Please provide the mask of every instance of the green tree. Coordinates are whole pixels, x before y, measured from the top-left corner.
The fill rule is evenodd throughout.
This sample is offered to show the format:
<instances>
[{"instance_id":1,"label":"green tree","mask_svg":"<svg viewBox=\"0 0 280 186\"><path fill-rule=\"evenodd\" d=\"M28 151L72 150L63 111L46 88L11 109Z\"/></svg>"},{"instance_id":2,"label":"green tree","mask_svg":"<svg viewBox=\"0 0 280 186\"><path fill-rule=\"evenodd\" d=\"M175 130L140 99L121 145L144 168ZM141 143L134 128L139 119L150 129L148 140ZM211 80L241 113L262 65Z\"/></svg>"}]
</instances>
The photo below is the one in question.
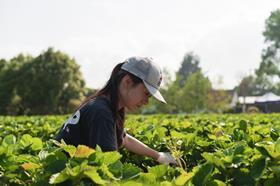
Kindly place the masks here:
<instances>
[{"instance_id":1,"label":"green tree","mask_svg":"<svg viewBox=\"0 0 280 186\"><path fill-rule=\"evenodd\" d=\"M180 68L176 74L176 79L172 82L170 78L168 78L167 85L161 91L162 95L166 100L168 104L162 104L155 100L151 98L150 104L142 109L142 113L156 113L160 112L165 113L173 113L186 112L190 113L203 112L209 109L215 112L219 112L225 110L229 101L228 94L221 91L213 91L211 83L209 79L203 75L199 66L199 57L195 55L191 52L190 52L185 55ZM221 99L215 99L211 93L215 92L215 96L219 95ZM167 73L166 77L171 77Z\"/></svg>"},{"instance_id":2,"label":"green tree","mask_svg":"<svg viewBox=\"0 0 280 186\"><path fill-rule=\"evenodd\" d=\"M186 53L181 63L181 65L179 69L176 73L176 77L175 81L171 82L169 81L168 87L164 92L167 102L168 100L168 105L162 106L161 109L162 111L170 113L177 113L183 110L178 106L178 101L180 97L178 93L185 87L186 82L191 75L197 72L201 71L201 69L199 66L199 57L192 52L187 52L189 53Z\"/></svg>"},{"instance_id":3,"label":"green tree","mask_svg":"<svg viewBox=\"0 0 280 186\"><path fill-rule=\"evenodd\" d=\"M33 59L31 56L27 55L19 54L19 55L13 58L9 61L1 60L2 67L0 71L0 114L17 114L21 112L22 112L23 107L22 109L21 101L23 99L19 96L16 88L22 81L23 80L19 78L21 74L20 70L24 65L28 63Z\"/></svg>"},{"instance_id":4,"label":"green tree","mask_svg":"<svg viewBox=\"0 0 280 186\"><path fill-rule=\"evenodd\" d=\"M272 11L270 16L266 21L266 28L263 34L265 36L266 40L266 41L271 42L277 46L277 48L279 48L280 40L280 31L279 33L280 27L280 9L276 9L278 10Z\"/></svg>"},{"instance_id":5,"label":"green tree","mask_svg":"<svg viewBox=\"0 0 280 186\"><path fill-rule=\"evenodd\" d=\"M0 59L0 74L2 70L3 70L7 63L5 59Z\"/></svg>"},{"instance_id":6,"label":"green tree","mask_svg":"<svg viewBox=\"0 0 280 186\"><path fill-rule=\"evenodd\" d=\"M211 84L210 80L206 77L199 71L200 72L193 73L186 81L184 87L180 90L178 91L177 95L176 104L179 107L180 111L191 113L192 112L198 112L205 111L207 108L207 98L208 94L211 89Z\"/></svg>"},{"instance_id":7,"label":"green tree","mask_svg":"<svg viewBox=\"0 0 280 186\"><path fill-rule=\"evenodd\" d=\"M259 92L258 91L256 85L256 80L254 76L252 75L248 75L250 76L243 77L237 88L238 92L238 95L245 97L250 96L258 95Z\"/></svg>"},{"instance_id":8,"label":"green tree","mask_svg":"<svg viewBox=\"0 0 280 186\"><path fill-rule=\"evenodd\" d=\"M228 93L224 90L216 90L212 89L208 92L207 99L207 108L209 112L220 113L224 113L222 112L226 111L230 109L230 102L232 98L229 93Z\"/></svg>"},{"instance_id":9,"label":"green tree","mask_svg":"<svg viewBox=\"0 0 280 186\"><path fill-rule=\"evenodd\" d=\"M21 83L17 85L16 89L18 94L22 99L22 104L24 108L25 112L32 114L46 114L63 113L70 112L69 105L72 105L74 101L80 100L83 96L85 83L82 77L82 75L79 69L79 65L74 61L76 60L70 58L65 54L59 51L55 51L51 48L41 54L33 60L28 63L24 64L19 71L18 79L21 79Z\"/></svg>"},{"instance_id":10,"label":"green tree","mask_svg":"<svg viewBox=\"0 0 280 186\"><path fill-rule=\"evenodd\" d=\"M186 53L183 60L181 64L181 66L176 74L176 83L179 87L183 87L185 82L189 77L191 75L196 72L201 71L201 67L200 69L199 64L200 60L199 57L192 52L187 52L189 53Z\"/></svg>"},{"instance_id":11,"label":"green tree","mask_svg":"<svg viewBox=\"0 0 280 186\"><path fill-rule=\"evenodd\" d=\"M259 67L256 71L257 78L256 81L258 88L260 92L273 91L276 93L280 94L280 88L279 90L280 84L280 31L279 33L280 27L280 11L279 9L277 10L272 12L269 18L267 19L265 23L266 27L264 32L263 33L267 47L263 50L262 55L262 59L261 63Z\"/></svg>"}]
</instances>

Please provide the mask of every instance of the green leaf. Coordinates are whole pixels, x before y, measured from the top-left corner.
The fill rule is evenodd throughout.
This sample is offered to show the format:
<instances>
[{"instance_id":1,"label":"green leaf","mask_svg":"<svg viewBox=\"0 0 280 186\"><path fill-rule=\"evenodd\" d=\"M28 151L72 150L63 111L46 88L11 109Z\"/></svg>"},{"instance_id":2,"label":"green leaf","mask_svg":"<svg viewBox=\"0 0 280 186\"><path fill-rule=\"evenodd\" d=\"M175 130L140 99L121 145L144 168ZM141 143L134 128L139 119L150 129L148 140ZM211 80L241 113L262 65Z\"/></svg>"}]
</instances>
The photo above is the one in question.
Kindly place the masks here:
<instances>
[{"instance_id":1,"label":"green leaf","mask_svg":"<svg viewBox=\"0 0 280 186\"><path fill-rule=\"evenodd\" d=\"M186 134L172 130L171 132L171 136L174 138L176 138L183 139L187 137Z\"/></svg>"},{"instance_id":2,"label":"green leaf","mask_svg":"<svg viewBox=\"0 0 280 186\"><path fill-rule=\"evenodd\" d=\"M243 130L245 133L247 129L247 122L245 120L241 120L239 123L239 129Z\"/></svg>"},{"instance_id":3,"label":"green leaf","mask_svg":"<svg viewBox=\"0 0 280 186\"><path fill-rule=\"evenodd\" d=\"M243 145L242 144L238 144L234 150L234 155L240 154L244 154L243 153L245 149Z\"/></svg>"},{"instance_id":4,"label":"green leaf","mask_svg":"<svg viewBox=\"0 0 280 186\"><path fill-rule=\"evenodd\" d=\"M208 163L203 164L195 174L195 176L193 178L193 184L196 185L201 186L205 185L210 177L212 172L213 172L214 168L213 164L208 162Z\"/></svg>"},{"instance_id":5,"label":"green leaf","mask_svg":"<svg viewBox=\"0 0 280 186\"><path fill-rule=\"evenodd\" d=\"M196 144L202 147L207 147L211 145L211 142L205 141L205 139L200 139L200 138L196 140ZM208 136L209 138L209 135Z\"/></svg>"},{"instance_id":6,"label":"green leaf","mask_svg":"<svg viewBox=\"0 0 280 186\"><path fill-rule=\"evenodd\" d=\"M92 181L98 184L105 185L106 182L101 178L97 172L95 167L89 166L87 166L86 169L87 170L83 172L83 174L90 178Z\"/></svg>"},{"instance_id":7,"label":"green leaf","mask_svg":"<svg viewBox=\"0 0 280 186\"><path fill-rule=\"evenodd\" d=\"M82 158L86 158L90 156L91 154L95 152L95 150L91 148L84 145L78 145L77 149L76 147L76 153L75 151L74 157Z\"/></svg>"},{"instance_id":8,"label":"green leaf","mask_svg":"<svg viewBox=\"0 0 280 186\"><path fill-rule=\"evenodd\" d=\"M244 131L237 128L233 130L233 136L236 141L241 141L244 137Z\"/></svg>"},{"instance_id":9,"label":"green leaf","mask_svg":"<svg viewBox=\"0 0 280 186\"><path fill-rule=\"evenodd\" d=\"M21 138L19 142L19 144L21 148L25 148L29 146L33 143L32 136L28 134L24 134Z\"/></svg>"},{"instance_id":10,"label":"green leaf","mask_svg":"<svg viewBox=\"0 0 280 186\"><path fill-rule=\"evenodd\" d=\"M257 179L261 178L262 175L266 167L266 159L264 158L259 158L261 159L257 159L254 163L250 171L250 175L256 180L259 180Z\"/></svg>"},{"instance_id":11,"label":"green leaf","mask_svg":"<svg viewBox=\"0 0 280 186\"><path fill-rule=\"evenodd\" d=\"M155 174L151 173L140 173L140 175L139 179L141 182L148 183L155 183L156 181L157 176Z\"/></svg>"},{"instance_id":12,"label":"green leaf","mask_svg":"<svg viewBox=\"0 0 280 186\"><path fill-rule=\"evenodd\" d=\"M280 153L280 139L279 137L275 144L275 151L279 153Z\"/></svg>"},{"instance_id":13,"label":"green leaf","mask_svg":"<svg viewBox=\"0 0 280 186\"><path fill-rule=\"evenodd\" d=\"M16 137L13 135L12 134L5 136L5 138L3 140L2 145L6 147L10 145L12 145L16 143Z\"/></svg>"},{"instance_id":14,"label":"green leaf","mask_svg":"<svg viewBox=\"0 0 280 186\"><path fill-rule=\"evenodd\" d=\"M55 153L51 153L47 155L45 159L46 167L45 166L46 171L47 171L53 174L62 171L66 166L67 159L66 154L60 151L56 151Z\"/></svg>"},{"instance_id":15,"label":"green leaf","mask_svg":"<svg viewBox=\"0 0 280 186\"><path fill-rule=\"evenodd\" d=\"M107 165L111 164L117 161L121 158L121 154L115 151L111 151L109 152L104 152L103 154L104 158L103 163Z\"/></svg>"},{"instance_id":16,"label":"green leaf","mask_svg":"<svg viewBox=\"0 0 280 186\"><path fill-rule=\"evenodd\" d=\"M271 138L275 141L279 138L279 135L276 129L272 128L271 127L270 134Z\"/></svg>"},{"instance_id":17,"label":"green leaf","mask_svg":"<svg viewBox=\"0 0 280 186\"><path fill-rule=\"evenodd\" d=\"M114 180L118 180L110 171L107 165L104 164L103 163L99 169L99 171L100 169L103 174L102 176L103 178L103 175L107 176L109 178Z\"/></svg>"},{"instance_id":18,"label":"green leaf","mask_svg":"<svg viewBox=\"0 0 280 186\"><path fill-rule=\"evenodd\" d=\"M261 146L257 146L256 148L262 155L267 157L271 157L271 156L265 147Z\"/></svg>"},{"instance_id":19,"label":"green leaf","mask_svg":"<svg viewBox=\"0 0 280 186\"><path fill-rule=\"evenodd\" d=\"M41 140L42 139L35 137L37 138L33 138L32 141L31 149L34 151L37 151L42 149L43 148L43 144Z\"/></svg>"},{"instance_id":20,"label":"green leaf","mask_svg":"<svg viewBox=\"0 0 280 186\"><path fill-rule=\"evenodd\" d=\"M267 156L274 159L279 159L280 157L280 153L275 149L278 149L279 141L276 141L275 143L268 141L263 141L265 142L261 142L254 144L257 146L257 150L259 150L263 155L267 157Z\"/></svg>"},{"instance_id":21,"label":"green leaf","mask_svg":"<svg viewBox=\"0 0 280 186\"><path fill-rule=\"evenodd\" d=\"M69 164L67 164L65 170L66 174L70 176L71 177L75 177L80 175L84 170L83 171L82 167L85 168L85 166L86 166L84 162L83 161L81 165L78 165L72 168Z\"/></svg>"},{"instance_id":22,"label":"green leaf","mask_svg":"<svg viewBox=\"0 0 280 186\"><path fill-rule=\"evenodd\" d=\"M115 151L108 152L104 152L97 150L99 151L97 151L89 157L89 161L95 162L96 163L100 165L104 164L109 165L116 162L117 161L121 158L121 154L120 153Z\"/></svg>"},{"instance_id":23,"label":"green leaf","mask_svg":"<svg viewBox=\"0 0 280 186\"><path fill-rule=\"evenodd\" d=\"M22 166L24 170L31 170L36 169L42 167L38 164L34 163L29 162L31 163L25 163L20 166Z\"/></svg>"},{"instance_id":24,"label":"green leaf","mask_svg":"<svg viewBox=\"0 0 280 186\"><path fill-rule=\"evenodd\" d=\"M71 158L74 157L76 151L76 147L72 145L67 145L62 148L68 153Z\"/></svg>"},{"instance_id":25,"label":"green leaf","mask_svg":"<svg viewBox=\"0 0 280 186\"><path fill-rule=\"evenodd\" d=\"M52 184L56 184L61 183L65 181L70 178L70 176L66 174L66 173L63 169L63 171L52 175L50 178L49 183Z\"/></svg>"},{"instance_id":26,"label":"green leaf","mask_svg":"<svg viewBox=\"0 0 280 186\"><path fill-rule=\"evenodd\" d=\"M122 165L121 161L118 160L118 161L114 163L109 165L108 167L110 172L113 173L116 178L120 178L122 177L123 163Z\"/></svg>"},{"instance_id":27,"label":"green leaf","mask_svg":"<svg viewBox=\"0 0 280 186\"><path fill-rule=\"evenodd\" d=\"M95 150L98 152L102 152L102 150L100 146L98 145L96 145Z\"/></svg>"},{"instance_id":28,"label":"green leaf","mask_svg":"<svg viewBox=\"0 0 280 186\"><path fill-rule=\"evenodd\" d=\"M155 175L156 175L157 178L160 178L165 175L167 171L168 165L159 165L152 167L148 169L148 172L153 173Z\"/></svg>"},{"instance_id":29,"label":"green leaf","mask_svg":"<svg viewBox=\"0 0 280 186\"><path fill-rule=\"evenodd\" d=\"M49 154L48 151L44 150L41 150L38 155L39 159L42 160L46 159L46 158L48 155Z\"/></svg>"},{"instance_id":30,"label":"green leaf","mask_svg":"<svg viewBox=\"0 0 280 186\"><path fill-rule=\"evenodd\" d=\"M217 157L211 153L206 153L206 152L202 154L202 158L203 157L208 161L214 164L215 166L220 167L224 169L225 169L225 167L223 163L220 158Z\"/></svg>"},{"instance_id":31,"label":"green leaf","mask_svg":"<svg viewBox=\"0 0 280 186\"><path fill-rule=\"evenodd\" d=\"M131 164L124 164L123 167L123 172L122 179L130 179L134 178L138 176L140 172L140 168L137 167Z\"/></svg>"},{"instance_id":32,"label":"green leaf","mask_svg":"<svg viewBox=\"0 0 280 186\"><path fill-rule=\"evenodd\" d=\"M173 184L171 182L167 181L162 181L164 182L160 182L160 186L173 186Z\"/></svg>"},{"instance_id":33,"label":"green leaf","mask_svg":"<svg viewBox=\"0 0 280 186\"><path fill-rule=\"evenodd\" d=\"M0 147L0 155L5 154L6 154L7 150L7 147L1 146Z\"/></svg>"},{"instance_id":34,"label":"green leaf","mask_svg":"<svg viewBox=\"0 0 280 186\"><path fill-rule=\"evenodd\" d=\"M50 173L53 174L61 171L66 168L66 161L64 160L54 160L54 161L47 163L46 164L45 171Z\"/></svg>"},{"instance_id":35,"label":"green leaf","mask_svg":"<svg viewBox=\"0 0 280 186\"><path fill-rule=\"evenodd\" d=\"M176 178L175 183L177 185L185 185L185 183L189 181L194 175L194 174L193 172L187 173L188 172L183 172L181 175Z\"/></svg>"},{"instance_id":36,"label":"green leaf","mask_svg":"<svg viewBox=\"0 0 280 186\"><path fill-rule=\"evenodd\" d=\"M121 184L119 185L117 184L116 186L146 186L144 184L134 181L124 181L126 182L121 182Z\"/></svg>"},{"instance_id":37,"label":"green leaf","mask_svg":"<svg viewBox=\"0 0 280 186\"><path fill-rule=\"evenodd\" d=\"M276 175L279 177L280 177L280 165L276 166L271 166L270 168L275 174Z\"/></svg>"},{"instance_id":38,"label":"green leaf","mask_svg":"<svg viewBox=\"0 0 280 186\"><path fill-rule=\"evenodd\" d=\"M226 183L223 182L219 180L215 179L213 180L209 183L207 183L207 186L226 186Z\"/></svg>"},{"instance_id":39,"label":"green leaf","mask_svg":"<svg viewBox=\"0 0 280 186\"><path fill-rule=\"evenodd\" d=\"M33 163L37 163L39 162L37 157L35 156L33 156L29 154L21 154L17 156L16 157L14 161L20 163L27 163L31 162Z\"/></svg>"},{"instance_id":40,"label":"green leaf","mask_svg":"<svg viewBox=\"0 0 280 186\"><path fill-rule=\"evenodd\" d=\"M265 183L264 181L264 186L275 186L279 185L279 177L277 180L277 177L273 177L273 178L266 179Z\"/></svg>"}]
</instances>

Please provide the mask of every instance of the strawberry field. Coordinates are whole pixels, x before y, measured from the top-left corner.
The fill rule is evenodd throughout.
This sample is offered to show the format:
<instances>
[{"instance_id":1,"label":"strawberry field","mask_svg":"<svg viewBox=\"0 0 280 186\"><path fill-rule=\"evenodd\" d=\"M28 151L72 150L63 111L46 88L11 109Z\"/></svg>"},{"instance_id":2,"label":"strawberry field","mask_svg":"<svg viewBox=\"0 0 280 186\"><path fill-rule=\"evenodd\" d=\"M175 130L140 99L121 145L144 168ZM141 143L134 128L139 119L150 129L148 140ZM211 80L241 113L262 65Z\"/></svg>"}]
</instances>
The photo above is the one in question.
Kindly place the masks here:
<instances>
[{"instance_id":1,"label":"strawberry field","mask_svg":"<svg viewBox=\"0 0 280 186\"><path fill-rule=\"evenodd\" d=\"M52 184L61 185L164 185L211 185L215 186L232 185L268 185L279 185L280 181L280 114L274 114L266 115L259 114L255 115L153 115L149 116L129 115L126 121L126 131L147 145L159 151L165 152L169 151L177 161L178 167L161 165L149 158L130 153L123 149L119 152L102 152L100 148L92 149L81 145L77 147L56 142L52 139L68 116L0 117L0 185L48 185Z\"/></svg>"}]
</instances>

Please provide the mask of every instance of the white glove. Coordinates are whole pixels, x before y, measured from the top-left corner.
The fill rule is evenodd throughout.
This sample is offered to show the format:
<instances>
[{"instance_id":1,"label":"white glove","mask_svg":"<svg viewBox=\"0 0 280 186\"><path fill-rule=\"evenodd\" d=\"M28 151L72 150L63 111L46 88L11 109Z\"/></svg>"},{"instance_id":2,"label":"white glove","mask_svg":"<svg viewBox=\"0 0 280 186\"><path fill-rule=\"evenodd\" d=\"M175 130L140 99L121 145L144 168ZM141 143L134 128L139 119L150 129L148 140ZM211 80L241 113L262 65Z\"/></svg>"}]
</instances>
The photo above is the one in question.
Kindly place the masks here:
<instances>
[{"instance_id":1,"label":"white glove","mask_svg":"<svg viewBox=\"0 0 280 186\"><path fill-rule=\"evenodd\" d=\"M177 162L176 161L169 152L159 152L159 156L157 160L156 161L162 164L173 164L177 165Z\"/></svg>"}]
</instances>

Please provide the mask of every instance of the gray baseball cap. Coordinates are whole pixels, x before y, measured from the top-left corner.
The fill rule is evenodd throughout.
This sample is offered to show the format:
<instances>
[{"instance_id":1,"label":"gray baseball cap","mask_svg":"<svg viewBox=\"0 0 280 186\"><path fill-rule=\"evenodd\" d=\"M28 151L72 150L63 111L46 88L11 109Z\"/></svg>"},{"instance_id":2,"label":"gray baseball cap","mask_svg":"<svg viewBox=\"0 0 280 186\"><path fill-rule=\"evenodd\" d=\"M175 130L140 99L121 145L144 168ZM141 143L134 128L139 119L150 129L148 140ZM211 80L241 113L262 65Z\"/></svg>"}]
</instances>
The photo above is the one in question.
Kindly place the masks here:
<instances>
[{"instance_id":1,"label":"gray baseball cap","mask_svg":"<svg viewBox=\"0 0 280 186\"><path fill-rule=\"evenodd\" d=\"M122 66L121 69L125 70L138 77L143 80L145 86L151 95L161 102L166 103L165 99L163 97L159 91L160 85L162 81L162 73L159 67L154 63L152 58L144 57L129 57Z\"/></svg>"}]
</instances>

